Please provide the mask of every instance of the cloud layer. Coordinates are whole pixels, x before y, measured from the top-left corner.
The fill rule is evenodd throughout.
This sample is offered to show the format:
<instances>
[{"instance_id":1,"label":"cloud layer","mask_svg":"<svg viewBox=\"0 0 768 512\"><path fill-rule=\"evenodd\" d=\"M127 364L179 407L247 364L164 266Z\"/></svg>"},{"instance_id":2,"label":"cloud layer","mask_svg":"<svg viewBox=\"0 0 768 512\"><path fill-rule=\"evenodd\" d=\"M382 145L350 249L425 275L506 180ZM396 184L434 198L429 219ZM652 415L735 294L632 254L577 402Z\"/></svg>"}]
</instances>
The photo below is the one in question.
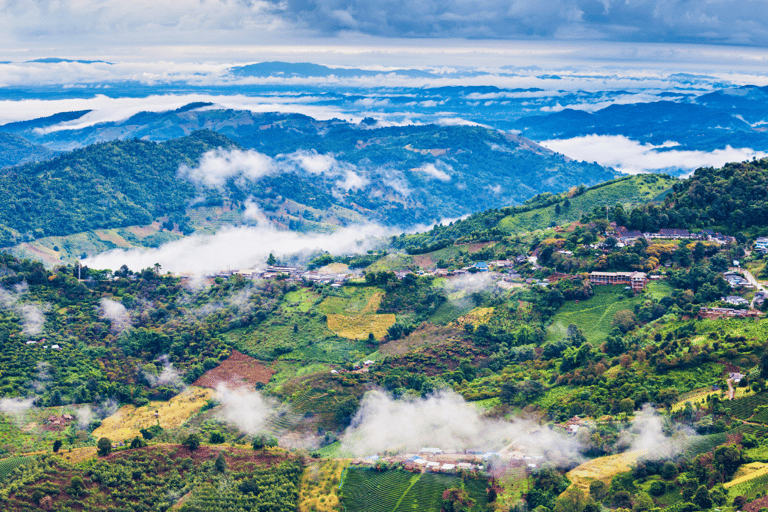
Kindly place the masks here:
<instances>
[{"instance_id":1,"label":"cloud layer","mask_svg":"<svg viewBox=\"0 0 768 512\"><path fill-rule=\"evenodd\" d=\"M303 43L320 36L354 35L412 39L419 38L594 40L665 43L674 42L764 45L768 43L768 12L758 3L718 0L699 2L680 0L642 0L631 2L619 0L554 0L547 2L532 0L487 0L479 4L470 0L383 0L376 2L364 0L263 0L232 3L224 0L144 0L128 3L106 0L63 0L55 2L4 2L0 11L0 21L6 29L2 41L7 45L64 43L86 47L88 42L116 46L115 40L136 45L168 44L169 40L179 45L237 43L248 41L259 44L300 39Z\"/></svg>"},{"instance_id":2,"label":"cloud layer","mask_svg":"<svg viewBox=\"0 0 768 512\"><path fill-rule=\"evenodd\" d=\"M302 234L291 231L279 231L268 226L233 227L223 229L214 235L193 235L164 245L156 249L138 250L112 250L84 260L84 264L91 268L118 269L124 264L134 270L145 269L159 262L164 270L175 272L191 271L197 273L227 269L243 269L263 265L270 253L279 256L317 250L326 250L336 255L351 252L365 252L374 242L375 238L388 235L391 231L376 225L369 224L346 227L331 234Z\"/></svg>"},{"instance_id":3,"label":"cloud layer","mask_svg":"<svg viewBox=\"0 0 768 512\"><path fill-rule=\"evenodd\" d=\"M636 174L646 172L671 171L692 171L697 168L707 166L720 167L729 162L750 160L754 157L761 158L767 155L765 152L755 151L749 148L736 148L728 147L708 152L675 150L676 143L669 142L662 145L642 144L623 136L590 135L582 137L541 141L541 145L575 159L598 163L628 174Z\"/></svg>"}]
</instances>

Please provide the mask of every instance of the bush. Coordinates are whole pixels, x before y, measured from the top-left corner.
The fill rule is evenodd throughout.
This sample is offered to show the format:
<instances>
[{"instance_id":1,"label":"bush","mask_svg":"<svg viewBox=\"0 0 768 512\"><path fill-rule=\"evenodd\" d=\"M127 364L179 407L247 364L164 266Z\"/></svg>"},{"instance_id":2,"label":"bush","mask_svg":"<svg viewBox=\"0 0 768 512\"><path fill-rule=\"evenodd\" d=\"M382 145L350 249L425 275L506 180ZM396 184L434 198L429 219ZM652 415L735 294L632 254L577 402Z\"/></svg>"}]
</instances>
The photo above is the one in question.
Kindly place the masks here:
<instances>
[{"instance_id":1,"label":"bush","mask_svg":"<svg viewBox=\"0 0 768 512\"><path fill-rule=\"evenodd\" d=\"M193 433L194 434L189 434L182 444L191 450L196 450L200 444L200 440L198 435Z\"/></svg>"},{"instance_id":2,"label":"bush","mask_svg":"<svg viewBox=\"0 0 768 512\"><path fill-rule=\"evenodd\" d=\"M657 497L663 495L666 491L666 486L663 482L659 481L655 481L651 483L649 491L651 495Z\"/></svg>"}]
</instances>

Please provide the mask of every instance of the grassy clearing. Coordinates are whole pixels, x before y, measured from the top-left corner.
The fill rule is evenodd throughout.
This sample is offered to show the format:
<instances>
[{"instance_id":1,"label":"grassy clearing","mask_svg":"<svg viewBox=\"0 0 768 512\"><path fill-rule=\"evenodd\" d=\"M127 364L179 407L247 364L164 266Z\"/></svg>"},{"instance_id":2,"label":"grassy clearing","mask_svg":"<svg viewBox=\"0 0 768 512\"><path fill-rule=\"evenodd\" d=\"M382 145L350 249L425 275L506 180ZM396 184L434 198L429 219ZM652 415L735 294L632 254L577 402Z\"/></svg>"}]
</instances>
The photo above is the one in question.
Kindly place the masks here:
<instances>
[{"instance_id":1,"label":"grassy clearing","mask_svg":"<svg viewBox=\"0 0 768 512\"><path fill-rule=\"evenodd\" d=\"M654 299L659 300L672 294L672 288L670 284L665 281L657 281L653 282L649 282L646 288L647 295Z\"/></svg>"},{"instance_id":2,"label":"grassy clearing","mask_svg":"<svg viewBox=\"0 0 768 512\"><path fill-rule=\"evenodd\" d=\"M616 475L625 472L630 471L632 467L646 452L643 450L636 450L614 455L593 459L584 463L570 471L566 475L573 485L578 487L587 494L589 493L589 483L594 480L599 480L609 485L612 478Z\"/></svg>"},{"instance_id":3,"label":"grassy clearing","mask_svg":"<svg viewBox=\"0 0 768 512\"><path fill-rule=\"evenodd\" d=\"M191 387L166 402L151 402L147 405L138 408L132 405L123 406L114 414L103 420L102 425L92 432L95 438L107 437L113 441L126 441L140 435L140 429L149 427L158 423L163 429L170 429L178 427L184 423L204 406L207 400L211 399L215 394L214 390L203 388Z\"/></svg>"},{"instance_id":4,"label":"grassy clearing","mask_svg":"<svg viewBox=\"0 0 768 512\"><path fill-rule=\"evenodd\" d=\"M73 424L77 427L78 406L71 405L67 406L42 408L31 408L25 411L12 415L5 413L0 413L0 449L4 450L9 454L26 454L34 452L41 452L50 451L53 442L57 439L63 440L65 436L64 429ZM52 416L61 416L69 413L74 419L63 423L60 429L50 429L46 424L47 419ZM88 432L83 430L78 430L74 445L79 446L92 443L92 439ZM70 446L69 441L65 445Z\"/></svg>"},{"instance_id":5,"label":"grassy clearing","mask_svg":"<svg viewBox=\"0 0 768 512\"><path fill-rule=\"evenodd\" d=\"M299 512L331 512L341 510L339 486L344 469L348 466L348 462L343 460L324 460L310 464L306 469L302 479L301 490L299 498Z\"/></svg>"},{"instance_id":6,"label":"grassy clearing","mask_svg":"<svg viewBox=\"0 0 768 512\"><path fill-rule=\"evenodd\" d=\"M288 310L306 313L310 311L314 306L318 298L318 294L307 288L301 288L297 290L290 292L285 295L285 308Z\"/></svg>"},{"instance_id":7,"label":"grassy clearing","mask_svg":"<svg viewBox=\"0 0 768 512\"><path fill-rule=\"evenodd\" d=\"M633 310L634 305L639 303L643 300L641 296L629 297L625 295L623 286L596 286L594 296L587 300L576 302L567 302L555 315L552 322L547 331L547 341L555 341L564 337L569 324L576 324L583 332L588 342L594 345L602 343L612 328L613 316L619 311L625 309Z\"/></svg>"}]
</instances>

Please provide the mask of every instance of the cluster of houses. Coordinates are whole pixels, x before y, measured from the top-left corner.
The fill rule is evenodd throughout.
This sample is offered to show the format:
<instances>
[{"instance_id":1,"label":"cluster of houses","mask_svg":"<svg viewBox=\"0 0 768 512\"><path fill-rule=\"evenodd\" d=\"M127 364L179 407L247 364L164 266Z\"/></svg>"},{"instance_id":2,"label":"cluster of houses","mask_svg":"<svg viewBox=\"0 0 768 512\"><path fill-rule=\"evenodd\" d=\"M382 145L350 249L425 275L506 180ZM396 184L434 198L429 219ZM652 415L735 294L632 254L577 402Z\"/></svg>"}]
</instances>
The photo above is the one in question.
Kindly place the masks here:
<instances>
[{"instance_id":1,"label":"cluster of houses","mask_svg":"<svg viewBox=\"0 0 768 512\"><path fill-rule=\"evenodd\" d=\"M748 309L739 309L716 307L706 308L708 307L702 307L699 312L699 318L717 319L722 318L748 317L755 318L762 315L761 311Z\"/></svg>"}]
</instances>

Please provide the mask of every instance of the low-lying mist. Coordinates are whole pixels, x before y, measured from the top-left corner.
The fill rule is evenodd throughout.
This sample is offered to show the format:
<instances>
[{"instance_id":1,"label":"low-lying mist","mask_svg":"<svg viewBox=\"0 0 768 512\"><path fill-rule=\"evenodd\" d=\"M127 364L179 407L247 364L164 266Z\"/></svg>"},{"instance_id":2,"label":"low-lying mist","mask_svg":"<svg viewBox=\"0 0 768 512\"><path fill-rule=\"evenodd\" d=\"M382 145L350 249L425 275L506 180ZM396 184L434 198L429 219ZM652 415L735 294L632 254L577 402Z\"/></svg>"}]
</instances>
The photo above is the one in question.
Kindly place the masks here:
<instances>
[{"instance_id":1,"label":"low-lying mist","mask_svg":"<svg viewBox=\"0 0 768 512\"><path fill-rule=\"evenodd\" d=\"M269 226L226 227L214 235L196 234L153 249L114 249L86 259L82 262L92 268L105 269L117 269L124 264L133 270L141 270L159 263L164 271L201 273L226 269L240 269L263 266L270 253L278 257L300 253L325 250L333 254L342 254L352 252L364 252L375 245L377 239L391 234L392 230L373 224L366 224L342 228L331 234L304 234L291 231L280 231Z\"/></svg>"},{"instance_id":2,"label":"low-lying mist","mask_svg":"<svg viewBox=\"0 0 768 512\"><path fill-rule=\"evenodd\" d=\"M579 443L574 438L527 420L507 421L485 417L474 405L468 403L459 395L451 391L442 391L424 398L403 399L395 400L382 391L372 391L366 394L356 415L342 438L342 449L359 456L387 451L414 452L425 446L441 448L446 451L461 451L472 449L487 451L500 451L511 445L525 447L528 454L545 456L548 460L565 461L580 460Z\"/></svg>"}]
</instances>

